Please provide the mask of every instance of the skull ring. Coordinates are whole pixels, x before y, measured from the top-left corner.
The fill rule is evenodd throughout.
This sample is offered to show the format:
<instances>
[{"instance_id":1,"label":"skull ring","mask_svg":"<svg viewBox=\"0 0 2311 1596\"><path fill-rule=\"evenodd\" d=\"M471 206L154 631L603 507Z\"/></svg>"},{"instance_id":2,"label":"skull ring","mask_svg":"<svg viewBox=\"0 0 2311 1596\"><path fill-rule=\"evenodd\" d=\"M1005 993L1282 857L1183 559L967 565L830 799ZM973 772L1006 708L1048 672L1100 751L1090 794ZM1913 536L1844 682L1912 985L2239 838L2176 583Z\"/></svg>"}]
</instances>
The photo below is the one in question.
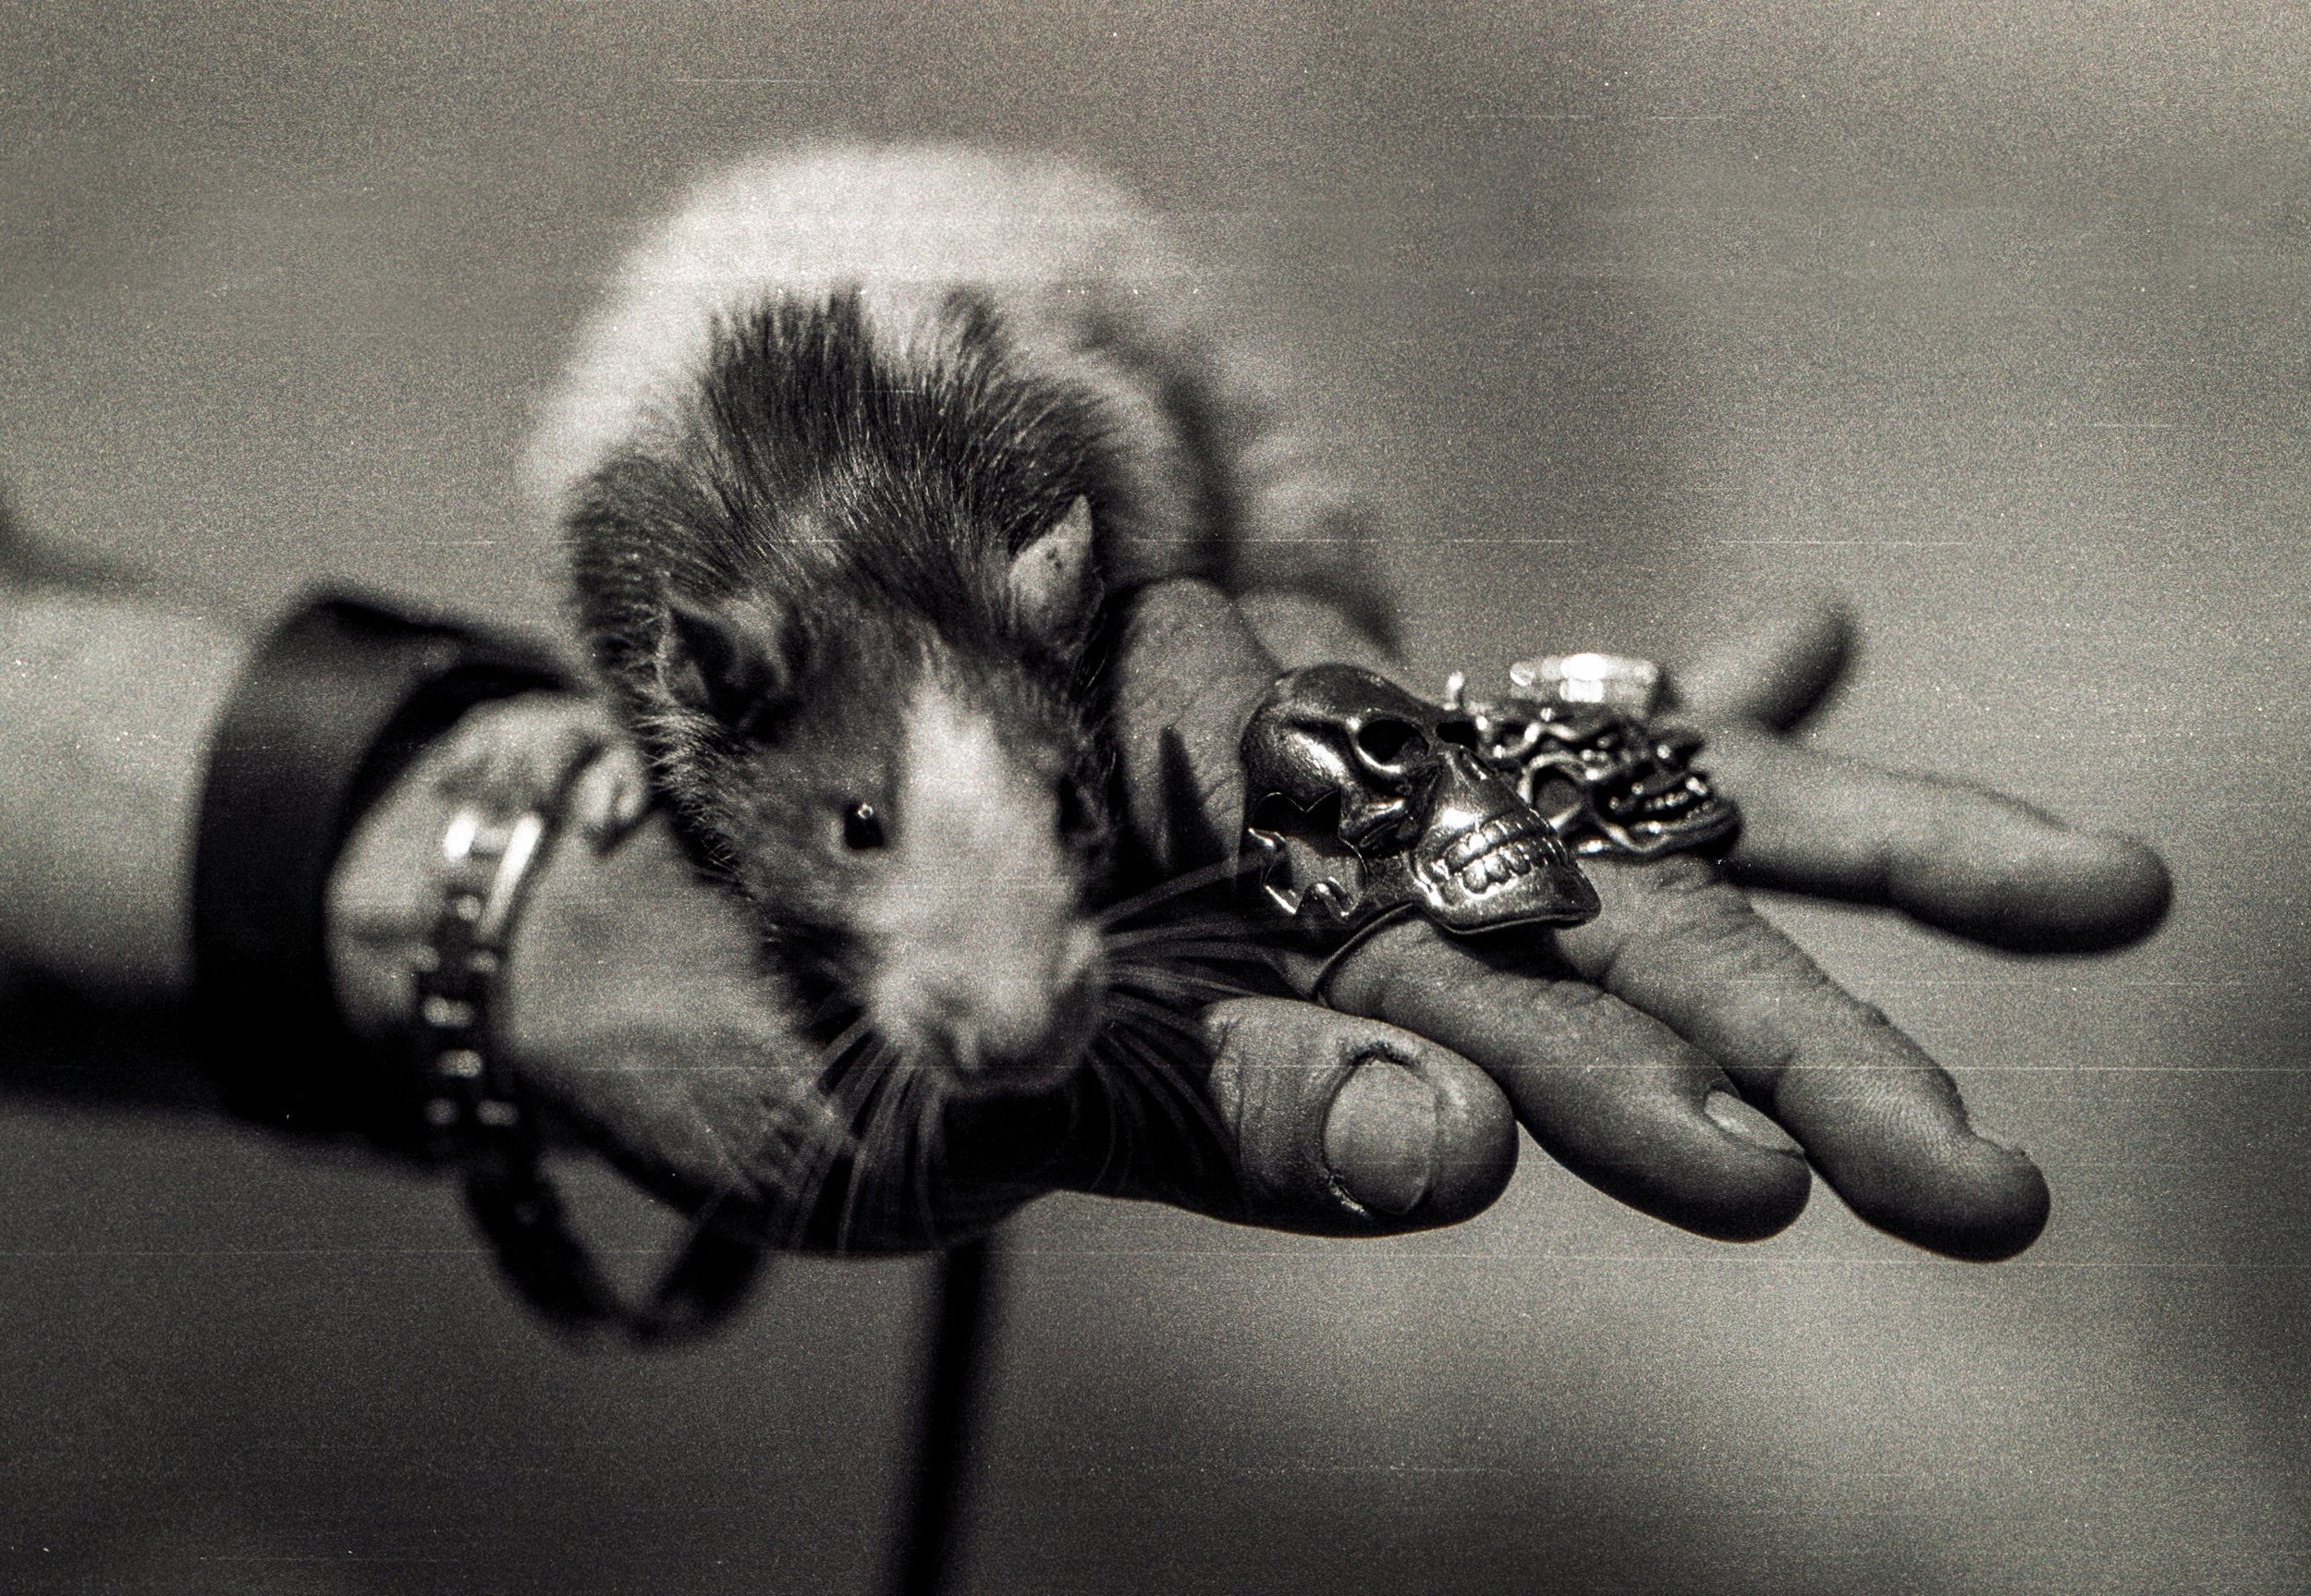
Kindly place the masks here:
<instances>
[{"instance_id":1,"label":"skull ring","mask_svg":"<svg viewBox=\"0 0 2311 1596\"><path fill-rule=\"evenodd\" d=\"M1511 778L1520 796L1538 810L1578 855L1617 852L1641 858L1709 847L1729 838L1739 826L1739 810L1690 762L1704 745L1698 733L1648 721L1664 694L1662 673L1652 662L1611 655L1580 654L1521 662L1510 668L1510 680L1519 690L1497 704L1469 701L1457 676L1447 688L1447 713L1465 716L1475 729L1475 745L1486 762Z\"/></svg>"},{"instance_id":2,"label":"skull ring","mask_svg":"<svg viewBox=\"0 0 2311 1596\"><path fill-rule=\"evenodd\" d=\"M1466 933L1522 923L1578 924L1596 917L1600 900L1551 825L1481 753L1472 717L1420 700L1373 673L1343 664L1323 664L1287 673L1273 685L1246 725L1241 748L1248 791L1243 846L1259 869L1256 890L1272 910L1322 941L1352 940L1387 919L1418 911L1449 932Z\"/></svg>"}]
</instances>

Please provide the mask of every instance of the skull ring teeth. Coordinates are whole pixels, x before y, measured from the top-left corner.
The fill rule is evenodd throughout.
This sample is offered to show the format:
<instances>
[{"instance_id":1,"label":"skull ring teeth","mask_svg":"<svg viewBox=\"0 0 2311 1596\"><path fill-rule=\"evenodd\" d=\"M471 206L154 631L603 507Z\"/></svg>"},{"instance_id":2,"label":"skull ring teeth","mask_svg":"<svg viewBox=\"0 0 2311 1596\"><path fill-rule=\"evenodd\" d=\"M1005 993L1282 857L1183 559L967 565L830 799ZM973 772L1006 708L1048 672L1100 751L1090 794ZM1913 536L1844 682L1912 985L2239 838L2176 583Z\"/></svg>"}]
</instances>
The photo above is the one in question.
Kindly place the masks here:
<instances>
[{"instance_id":1,"label":"skull ring teeth","mask_svg":"<svg viewBox=\"0 0 2311 1596\"><path fill-rule=\"evenodd\" d=\"M1471 717L1420 700L1376 675L1352 666L1327 664L1288 673L1276 681L1248 722L1241 749L1248 786L1244 847L1260 862L1257 890L1275 912L1319 938L1351 937L1400 913L1419 911L1448 931L1464 933L1524 923L1578 924L1598 913L1598 896L1547 820L1483 756Z\"/></svg>"},{"instance_id":2,"label":"skull ring teeth","mask_svg":"<svg viewBox=\"0 0 2311 1596\"><path fill-rule=\"evenodd\" d=\"M1447 689L1447 710L1465 716L1476 729L1476 746L1487 763L1512 776L1520 795L1543 813L1578 855L1615 852L1644 858L1710 847L1730 837L1739 826L1739 812L1691 762L1704 745L1698 734L1682 727L1648 722L1661 696L1662 674L1648 661L1589 654L1521 662L1510 669L1511 682L1525 691L1491 704L1468 701L1458 677Z\"/></svg>"}]
</instances>

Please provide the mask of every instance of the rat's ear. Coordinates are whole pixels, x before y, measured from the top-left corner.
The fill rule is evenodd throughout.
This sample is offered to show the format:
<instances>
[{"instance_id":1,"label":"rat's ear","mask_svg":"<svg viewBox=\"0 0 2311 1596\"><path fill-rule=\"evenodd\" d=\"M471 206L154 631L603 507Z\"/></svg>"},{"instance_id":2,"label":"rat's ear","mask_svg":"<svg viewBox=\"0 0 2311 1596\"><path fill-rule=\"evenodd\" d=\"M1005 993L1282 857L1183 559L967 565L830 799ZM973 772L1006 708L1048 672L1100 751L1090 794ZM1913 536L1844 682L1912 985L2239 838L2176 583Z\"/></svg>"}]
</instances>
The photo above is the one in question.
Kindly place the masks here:
<instances>
[{"instance_id":1,"label":"rat's ear","mask_svg":"<svg viewBox=\"0 0 2311 1596\"><path fill-rule=\"evenodd\" d=\"M786 702L794 692L801 664L798 642L790 626L755 607L712 601L701 603L674 596L669 598L670 624L662 646L661 665L667 691L679 702L731 726L742 725Z\"/></svg>"},{"instance_id":2,"label":"rat's ear","mask_svg":"<svg viewBox=\"0 0 2311 1596\"><path fill-rule=\"evenodd\" d=\"M1033 636L1056 647L1070 648L1081 642L1087 634L1102 596L1102 586L1094 560L1091 510L1087 498L1078 495L1061 518L1012 557L1006 583L1015 615Z\"/></svg>"}]
</instances>

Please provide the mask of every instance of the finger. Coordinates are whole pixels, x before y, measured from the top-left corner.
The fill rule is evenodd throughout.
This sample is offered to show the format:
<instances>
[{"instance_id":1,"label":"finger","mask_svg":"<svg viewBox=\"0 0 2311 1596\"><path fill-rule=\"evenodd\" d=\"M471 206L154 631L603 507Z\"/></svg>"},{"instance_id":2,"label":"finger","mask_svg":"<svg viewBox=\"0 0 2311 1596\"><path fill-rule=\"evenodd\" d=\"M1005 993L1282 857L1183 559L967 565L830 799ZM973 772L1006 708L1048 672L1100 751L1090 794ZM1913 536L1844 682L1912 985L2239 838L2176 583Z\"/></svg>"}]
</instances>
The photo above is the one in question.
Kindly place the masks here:
<instances>
[{"instance_id":1,"label":"finger","mask_svg":"<svg viewBox=\"0 0 2311 1596\"><path fill-rule=\"evenodd\" d=\"M468 712L453 731L441 778L442 790L450 797L477 801L507 811L548 804L580 765L599 752L608 737L607 726L596 706L557 693L533 693L487 703Z\"/></svg>"},{"instance_id":2,"label":"finger","mask_svg":"<svg viewBox=\"0 0 2311 1596\"><path fill-rule=\"evenodd\" d=\"M1153 584L1133 597L1118 652L1115 704L1132 834L1159 871L1177 871L1231 854L1243 812L1243 779L1239 752L1245 722L1280 671L1230 601L1216 588L1200 580L1180 579Z\"/></svg>"},{"instance_id":3,"label":"finger","mask_svg":"<svg viewBox=\"0 0 2311 1596\"><path fill-rule=\"evenodd\" d=\"M2131 838L2075 831L2029 807L1966 784L1881 771L1857 762L1820 756L1763 736L1733 730L1713 739L1700 761L1742 808L1742 833L1728 864L1742 883L1889 905L1925 921L1979 942L2017 951L2085 951L2118 946L2150 934L2166 914L2172 891L2167 871L2154 851Z\"/></svg>"},{"instance_id":4,"label":"finger","mask_svg":"<svg viewBox=\"0 0 2311 1596\"><path fill-rule=\"evenodd\" d=\"M1412 1029L1466 1054L1502 1086L1520 1120L1557 1161L1610 1195L1650 1214L1719 1239L1751 1241L1776 1233L1795 1218L1805 1203L1811 1180L1800 1149L1774 1124L1742 1100L1713 1060L1658 1022L1571 975L1533 935L1510 932L1475 942L1451 938L1424 921L1407 921L1376 934L1336 967L1326 992L1334 1005Z\"/></svg>"},{"instance_id":5,"label":"finger","mask_svg":"<svg viewBox=\"0 0 2311 1596\"><path fill-rule=\"evenodd\" d=\"M1813 712L1844 674L1854 646L1854 627L1849 611L1830 594L1811 592L1785 595L1771 603L1743 636L1674 674L1678 706L1700 721L1744 721L1785 731Z\"/></svg>"},{"instance_id":6,"label":"finger","mask_svg":"<svg viewBox=\"0 0 2311 1596\"><path fill-rule=\"evenodd\" d=\"M828 1057L777 987L762 980L758 932L735 897L701 879L669 822L659 816L606 850L564 845L546 851L508 949L493 1024L497 1044L538 1108L642 1185L687 1211L757 1224L765 1238L782 1245L825 1245L824 1232L805 1233L835 1160L850 1149L850 1127L819 1085Z\"/></svg>"},{"instance_id":7,"label":"finger","mask_svg":"<svg viewBox=\"0 0 2311 1596\"><path fill-rule=\"evenodd\" d=\"M623 835L625 832L639 824L652 806L653 798L646 769L639 754L630 746L621 744L614 752L616 759L613 774L614 792L611 798L608 819L613 836Z\"/></svg>"},{"instance_id":8,"label":"finger","mask_svg":"<svg viewBox=\"0 0 2311 1596\"><path fill-rule=\"evenodd\" d=\"M1503 1191L1517 1162L1514 1119L1498 1087L1472 1064L1426 1041L1387 1026L1284 999L1247 998L1215 1004L1203 1017L1210 1052L1208 1070L1174 1072L1162 1079L1094 1062L1059 1101L991 1098L959 1103L945 1121L948 1177L987 1190L1016 1190L1039 1181L1109 1195L1160 1200L1232 1221L1327 1235L1387 1235L1448 1224L1478 1213ZM1199 1093L1192 1108L1172 1094Z\"/></svg>"},{"instance_id":9,"label":"finger","mask_svg":"<svg viewBox=\"0 0 2311 1596\"><path fill-rule=\"evenodd\" d=\"M1328 662L1354 664L1383 674L1393 674L1402 664L1338 608L1314 596L1291 591L1265 591L1239 598L1238 608L1263 646L1284 666L1296 667Z\"/></svg>"},{"instance_id":10,"label":"finger","mask_svg":"<svg viewBox=\"0 0 2311 1596\"><path fill-rule=\"evenodd\" d=\"M1588 865L1605 907L1595 923L1558 932L1557 945L1577 973L1668 1025L1718 1061L1748 1097L1795 1135L1830 1184L1862 1218L1912 1241L1954 1256L1985 1259L2007 1257L2029 1245L2045 1224L2048 1199L2043 1179L2024 1153L1975 1133L1955 1085L1934 1062L1876 1011L1837 988L1798 948L1755 915L1741 894L1703 860L1680 855L1646 865L1595 859Z\"/></svg>"}]
</instances>

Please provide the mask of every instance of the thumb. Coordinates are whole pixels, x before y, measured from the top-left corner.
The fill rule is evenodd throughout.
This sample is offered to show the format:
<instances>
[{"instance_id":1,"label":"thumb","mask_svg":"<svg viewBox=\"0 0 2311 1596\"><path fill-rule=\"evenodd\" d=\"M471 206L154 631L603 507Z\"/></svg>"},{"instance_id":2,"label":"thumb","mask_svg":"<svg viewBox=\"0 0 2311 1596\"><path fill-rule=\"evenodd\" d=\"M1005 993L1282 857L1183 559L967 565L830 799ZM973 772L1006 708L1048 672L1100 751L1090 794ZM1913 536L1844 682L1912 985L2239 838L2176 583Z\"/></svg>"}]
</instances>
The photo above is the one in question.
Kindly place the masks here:
<instances>
[{"instance_id":1,"label":"thumb","mask_svg":"<svg viewBox=\"0 0 2311 1596\"><path fill-rule=\"evenodd\" d=\"M1112 1176L1099 1189L1165 1200L1238 1222L1325 1235L1383 1235L1451 1224L1485 1210L1505 1188L1518 1159L1513 1111L1493 1079L1461 1056L1392 1026L1282 999L1243 997L1214 1005L1204 1017L1213 1059L1205 1084L1216 1130L1229 1145L1233 1170L1165 1158L1160 1145L1104 1164Z\"/></svg>"}]
</instances>

